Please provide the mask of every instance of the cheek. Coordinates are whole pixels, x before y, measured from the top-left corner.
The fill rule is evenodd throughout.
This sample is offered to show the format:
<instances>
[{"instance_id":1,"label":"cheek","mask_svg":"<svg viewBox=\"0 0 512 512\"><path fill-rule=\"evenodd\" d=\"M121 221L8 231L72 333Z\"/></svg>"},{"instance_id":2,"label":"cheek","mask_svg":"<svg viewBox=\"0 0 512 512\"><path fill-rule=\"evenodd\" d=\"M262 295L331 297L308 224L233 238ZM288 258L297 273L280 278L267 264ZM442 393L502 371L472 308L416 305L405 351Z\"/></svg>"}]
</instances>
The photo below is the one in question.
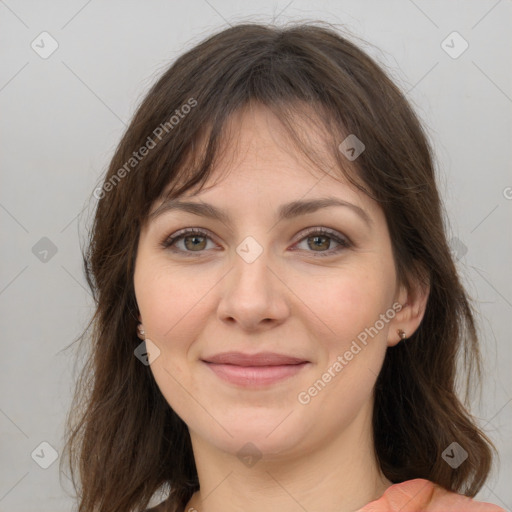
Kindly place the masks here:
<instances>
[{"instance_id":1,"label":"cheek","mask_svg":"<svg viewBox=\"0 0 512 512\"><path fill-rule=\"evenodd\" d=\"M148 338L158 346L160 353L151 365L150 369L157 384L167 402L182 419L189 419L194 402L190 400L190 395L199 396L200 390L196 388L189 375L187 357L190 347L198 338L207 314L204 298L209 288L203 280L193 279L160 262L146 260L136 267L134 283L137 302ZM200 410L193 413L200 415Z\"/></svg>"},{"instance_id":2,"label":"cheek","mask_svg":"<svg viewBox=\"0 0 512 512\"><path fill-rule=\"evenodd\" d=\"M204 308L204 297L213 286L204 280L198 279L190 279L187 273L179 272L165 264L158 264L143 264L136 269L134 280L137 301L141 315L148 337L168 349L174 349L194 339L195 330L200 328L200 318L206 318Z\"/></svg>"},{"instance_id":3,"label":"cheek","mask_svg":"<svg viewBox=\"0 0 512 512\"><path fill-rule=\"evenodd\" d=\"M302 391L311 397L311 417L321 417L325 411L330 411L325 423L335 430L341 425L347 425L369 399L384 358L387 346L388 323L381 321L381 317L390 307L393 296L391 286L387 287L389 280L376 272L362 271L347 273L334 280L332 278L322 293L314 292L318 297L314 307L326 328L327 335L317 337L322 354L317 374Z\"/></svg>"},{"instance_id":4,"label":"cheek","mask_svg":"<svg viewBox=\"0 0 512 512\"><path fill-rule=\"evenodd\" d=\"M392 272L387 275L379 269L368 271L364 268L356 268L346 272L340 271L338 275L334 275L329 279L310 286L311 292L305 300L307 304L317 315L321 320L326 330L327 337L330 341L331 349L339 349L370 327L391 307L394 289L391 284ZM380 329L385 334L386 329Z\"/></svg>"}]
</instances>

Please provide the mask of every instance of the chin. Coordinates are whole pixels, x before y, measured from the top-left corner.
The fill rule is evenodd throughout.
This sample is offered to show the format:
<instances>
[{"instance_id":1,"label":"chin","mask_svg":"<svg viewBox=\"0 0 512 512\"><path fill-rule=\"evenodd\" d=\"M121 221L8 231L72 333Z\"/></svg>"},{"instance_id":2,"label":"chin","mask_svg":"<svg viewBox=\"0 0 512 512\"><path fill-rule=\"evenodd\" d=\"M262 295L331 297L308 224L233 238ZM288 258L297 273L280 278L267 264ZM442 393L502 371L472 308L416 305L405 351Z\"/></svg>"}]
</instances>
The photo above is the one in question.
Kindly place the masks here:
<instances>
[{"instance_id":1,"label":"chin","mask_svg":"<svg viewBox=\"0 0 512 512\"><path fill-rule=\"evenodd\" d=\"M198 423L200 428L195 428L192 421L190 425L191 430L194 434L220 450L233 454L240 458L246 455L253 456L257 458L262 456L271 457L295 451L303 444L306 437L305 422L299 418L297 412L289 408L264 411L260 409L241 411L237 409L228 416L220 417L212 412L218 421L201 419Z\"/></svg>"}]
</instances>

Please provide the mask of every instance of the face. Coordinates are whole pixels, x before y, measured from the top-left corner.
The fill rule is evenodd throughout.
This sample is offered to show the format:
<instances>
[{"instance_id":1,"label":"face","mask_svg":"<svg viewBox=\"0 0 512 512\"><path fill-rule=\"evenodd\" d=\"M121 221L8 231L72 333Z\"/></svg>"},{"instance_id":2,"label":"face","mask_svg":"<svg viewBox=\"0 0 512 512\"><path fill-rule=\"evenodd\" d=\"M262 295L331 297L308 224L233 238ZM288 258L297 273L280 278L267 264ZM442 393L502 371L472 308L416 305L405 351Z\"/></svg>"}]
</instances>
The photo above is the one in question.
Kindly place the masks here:
<instances>
[{"instance_id":1,"label":"face","mask_svg":"<svg viewBox=\"0 0 512 512\"><path fill-rule=\"evenodd\" d=\"M371 199L347 183L338 172L320 173L305 165L303 153L294 152L277 119L264 108L257 107L233 117L230 125L237 137L212 177L223 177L198 194L188 193L178 199L200 205L208 204L224 212L225 217L218 219L155 202L151 212L158 212L141 231L134 277L135 292L146 337L161 351L150 367L164 398L188 426L192 436L225 451L236 453L249 441L264 454L306 452L342 434L354 420L371 411L373 388L388 345L398 342L396 324L400 298L388 229L382 209ZM286 204L325 198L338 200L341 204L313 209L283 209Z\"/></svg>"}]
</instances>

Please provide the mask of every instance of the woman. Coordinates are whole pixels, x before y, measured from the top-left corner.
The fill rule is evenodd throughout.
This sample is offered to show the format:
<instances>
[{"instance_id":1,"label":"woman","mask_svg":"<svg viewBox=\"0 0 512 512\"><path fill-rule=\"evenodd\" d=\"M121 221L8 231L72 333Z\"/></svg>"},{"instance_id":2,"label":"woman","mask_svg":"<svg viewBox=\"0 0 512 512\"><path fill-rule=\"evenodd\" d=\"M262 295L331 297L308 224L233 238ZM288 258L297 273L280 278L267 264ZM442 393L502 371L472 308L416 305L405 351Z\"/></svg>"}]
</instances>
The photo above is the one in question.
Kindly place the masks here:
<instances>
[{"instance_id":1,"label":"woman","mask_svg":"<svg viewBox=\"0 0 512 512\"><path fill-rule=\"evenodd\" d=\"M170 493L155 511L309 510L344 511L503 510L496 506L472 500L490 473L493 447L454 392L457 356L464 353L468 371L479 366L479 353L472 309L453 262L444 232L442 204L436 187L431 148L418 119L397 87L368 55L333 29L319 24L300 24L284 28L242 23L214 35L180 57L149 91L120 143L101 186L93 193L99 201L84 264L98 306L92 321L92 348L69 420L68 450L71 469L79 469L81 485L79 512L145 510L157 490Z\"/></svg>"}]
</instances>

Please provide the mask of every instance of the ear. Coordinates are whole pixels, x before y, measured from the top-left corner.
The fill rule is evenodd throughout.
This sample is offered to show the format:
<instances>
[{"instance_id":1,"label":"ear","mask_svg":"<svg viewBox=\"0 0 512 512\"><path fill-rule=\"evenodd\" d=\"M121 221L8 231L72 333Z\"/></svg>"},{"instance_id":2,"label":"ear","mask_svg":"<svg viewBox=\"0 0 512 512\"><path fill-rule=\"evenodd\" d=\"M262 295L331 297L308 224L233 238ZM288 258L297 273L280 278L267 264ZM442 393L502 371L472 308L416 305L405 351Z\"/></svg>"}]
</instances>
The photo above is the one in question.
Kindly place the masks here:
<instances>
[{"instance_id":1,"label":"ear","mask_svg":"<svg viewBox=\"0 0 512 512\"><path fill-rule=\"evenodd\" d=\"M396 346L401 340L398 330L404 331L406 338L410 338L418 328L424 316L430 291L430 278L428 273L422 266L421 277L410 277L410 290L404 285L399 285L396 300L402 307L390 322L388 333L387 346Z\"/></svg>"}]
</instances>

